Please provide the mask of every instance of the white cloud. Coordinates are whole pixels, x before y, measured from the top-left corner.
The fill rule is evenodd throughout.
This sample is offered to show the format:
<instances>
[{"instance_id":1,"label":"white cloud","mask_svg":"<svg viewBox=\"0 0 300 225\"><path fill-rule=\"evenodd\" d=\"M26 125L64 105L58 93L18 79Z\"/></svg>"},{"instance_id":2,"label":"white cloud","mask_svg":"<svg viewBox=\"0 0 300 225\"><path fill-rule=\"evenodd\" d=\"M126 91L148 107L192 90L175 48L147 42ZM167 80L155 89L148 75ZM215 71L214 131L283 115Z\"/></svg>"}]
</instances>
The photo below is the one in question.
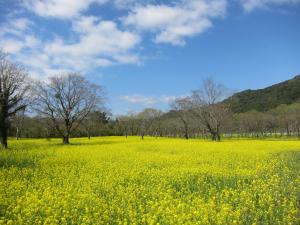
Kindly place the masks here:
<instances>
[{"instance_id":1,"label":"white cloud","mask_svg":"<svg viewBox=\"0 0 300 225\"><path fill-rule=\"evenodd\" d=\"M166 103L170 103L175 100L178 96L172 96L162 95L164 96L160 96L159 98L161 102Z\"/></svg>"},{"instance_id":2,"label":"white cloud","mask_svg":"<svg viewBox=\"0 0 300 225\"><path fill-rule=\"evenodd\" d=\"M0 42L0 48L4 50L3 51L14 54L18 53L22 49L24 45L23 46L23 42L17 40L7 39L1 39Z\"/></svg>"},{"instance_id":3,"label":"white cloud","mask_svg":"<svg viewBox=\"0 0 300 225\"><path fill-rule=\"evenodd\" d=\"M15 19L10 23L0 29L0 46L7 52L13 54L18 61L29 67L30 71L36 75L43 76L51 72L63 70L70 70L84 73L95 69L95 68L108 66L116 64L130 64L139 62L139 57L134 53L135 47L140 43L140 36L132 32L126 31L119 29L116 23L112 21L102 21L95 17L86 17L82 16L74 20L70 31L76 39L75 41L66 40L61 37L56 37L56 39L45 42L32 35L32 31L27 24L32 24L31 20L22 23L20 19Z\"/></svg>"},{"instance_id":4,"label":"white cloud","mask_svg":"<svg viewBox=\"0 0 300 225\"><path fill-rule=\"evenodd\" d=\"M136 1L138 0L114 0L114 4L119 8L126 8L130 7L138 2Z\"/></svg>"},{"instance_id":5,"label":"white cloud","mask_svg":"<svg viewBox=\"0 0 300 225\"><path fill-rule=\"evenodd\" d=\"M145 5L159 2L156 0L110 0L110 3L113 3L116 8L119 9L124 10L128 9L132 9L134 6L139 5ZM182 1L180 0L172 0L175 1Z\"/></svg>"},{"instance_id":6,"label":"white cloud","mask_svg":"<svg viewBox=\"0 0 300 225\"><path fill-rule=\"evenodd\" d=\"M64 19L66 18L70 18L76 16L77 16L82 12L88 9L89 7L92 3L101 4L102 4L108 1L106 0L24 0L24 4L26 8L33 11L40 16L47 17L55 17Z\"/></svg>"},{"instance_id":7,"label":"white cloud","mask_svg":"<svg viewBox=\"0 0 300 225\"><path fill-rule=\"evenodd\" d=\"M160 43L170 43L174 45L185 45L185 37L191 37L204 31L212 26L212 19L224 16L226 11L226 0L184 0L174 5L157 5L151 4L144 6L136 6L128 16L124 18L124 24L128 26L132 26L142 31L150 31L156 33L155 42Z\"/></svg>"},{"instance_id":8,"label":"white cloud","mask_svg":"<svg viewBox=\"0 0 300 225\"><path fill-rule=\"evenodd\" d=\"M38 15L44 17L49 17L63 19L67 19L75 17L80 15L89 9L92 4L102 5L106 3L111 3L119 9L126 9L132 7L132 6L142 2L144 4L155 0L141 0L143 1L135 0L24 0L24 6L28 9L34 12Z\"/></svg>"},{"instance_id":9,"label":"white cloud","mask_svg":"<svg viewBox=\"0 0 300 225\"><path fill-rule=\"evenodd\" d=\"M39 40L32 35L28 34L26 34L26 32L30 27L30 26L34 24L29 19L23 18L9 18L9 19L7 23L3 23L0 29L0 48L7 52L15 54L19 53L22 49L27 48L34 48L40 43Z\"/></svg>"},{"instance_id":10,"label":"white cloud","mask_svg":"<svg viewBox=\"0 0 300 225\"><path fill-rule=\"evenodd\" d=\"M136 64L140 62L140 56L136 53L137 47L141 43L140 35L126 27L122 29L116 22L105 20L92 16L83 16L83 14L89 7L92 3L103 4L110 1L106 0L79 0L75 1L65 0L24 0L24 5L29 9L41 16L68 19L72 25L68 31L71 38L56 36L55 39L45 41L37 36L39 28L35 22L25 18L17 18L18 14L12 14L7 17L9 22L0 26L0 46L6 51L13 54L15 59L27 66L31 72L37 76L43 76L49 73L62 70L70 70L84 73L102 67L118 64ZM155 41L160 43L165 42L183 46L185 37L189 37L201 32L211 26L210 18L219 17L225 12L225 0L215 0L211 1L201 0L178 0L179 3L171 6L163 5L151 5L152 0L144 0L143 3L147 6L141 6L141 1L133 0L114 0L109 2L120 7L124 6L135 5L136 7L125 19L125 23L129 25L133 25L140 30L149 30L157 33ZM141 14L145 13L143 21L136 21L134 20L144 16Z\"/></svg>"},{"instance_id":11,"label":"white cloud","mask_svg":"<svg viewBox=\"0 0 300 225\"><path fill-rule=\"evenodd\" d=\"M24 7L42 17L50 17L54 18L67 19L75 17L81 15L89 9L92 4L103 5L107 3L111 4L118 9L128 9L138 4L147 4L158 1L156 0L23 0L23 5Z\"/></svg>"},{"instance_id":12,"label":"white cloud","mask_svg":"<svg viewBox=\"0 0 300 225\"><path fill-rule=\"evenodd\" d=\"M15 59L27 66L33 74L40 77L50 73L70 70L85 73L100 67L104 67L119 64L136 64L140 62L140 57L137 53L137 48L141 42L141 36L139 32L151 32L155 34L154 42L159 43L170 43L174 45L184 45L187 38L201 33L213 25L213 20L224 16L226 12L226 6L227 0L175 0L167 4L154 4L155 0L80 0L24 0L24 6L41 16L68 19L71 25L70 30L66 31L69 38L61 36L45 41L37 35L40 31L37 23L26 18L17 16L22 14L12 13L6 16L7 22L0 25L0 47L6 51L13 54ZM109 3L127 10L132 5L132 10L122 20L122 28L117 24L118 20L106 20L91 16L84 16L84 12L93 4ZM248 11L261 7L266 7L270 5L293 4L299 3L300 0L239 0ZM147 97L139 95L121 97L126 101L133 103L153 104L157 103L168 102L175 98L174 96ZM45 38L49 33L40 35ZM54 21L60 24L61 21Z\"/></svg>"},{"instance_id":13,"label":"white cloud","mask_svg":"<svg viewBox=\"0 0 300 225\"><path fill-rule=\"evenodd\" d=\"M120 99L129 103L137 104L150 105L157 103L157 100L153 97L149 97L142 95L127 95L125 96L121 96Z\"/></svg>"},{"instance_id":14,"label":"white cloud","mask_svg":"<svg viewBox=\"0 0 300 225\"><path fill-rule=\"evenodd\" d=\"M23 31L27 29L28 29L29 26L32 25L32 21L28 20L30 19L24 18L18 18L9 22L10 27L15 29L19 31Z\"/></svg>"},{"instance_id":15,"label":"white cloud","mask_svg":"<svg viewBox=\"0 0 300 225\"><path fill-rule=\"evenodd\" d=\"M75 30L81 30L80 32L81 38L80 43L86 47L87 51L90 52L94 51L104 53L110 53L125 52L133 47L139 43L140 39L138 35L132 32L126 31L121 31L117 26L115 22L109 21L98 21L94 18L87 17L83 17L78 21L74 23Z\"/></svg>"},{"instance_id":16,"label":"white cloud","mask_svg":"<svg viewBox=\"0 0 300 225\"><path fill-rule=\"evenodd\" d=\"M174 96L169 96L165 95L157 96L148 96L137 94L133 95L128 95L122 96L121 95L120 100L133 104L149 105L153 105L159 103L169 103L173 101L178 97Z\"/></svg>"},{"instance_id":17,"label":"white cloud","mask_svg":"<svg viewBox=\"0 0 300 225\"><path fill-rule=\"evenodd\" d=\"M92 68L110 65L116 63L138 63L138 56L132 53L131 52L136 45L141 41L137 34L127 31L121 31L113 21L100 21L93 17L82 17L73 23L73 29L78 37L78 41L70 44L65 42L63 39L59 38L45 46L45 52L53 57L55 64L61 64L68 68L76 68L80 70L85 70Z\"/></svg>"},{"instance_id":18,"label":"white cloud","mask_svg":"<svg viewBox=\"0 0 300 225\"><path fill-rule=\"evenodd\" d=\"M295 4L300 3L300 0L241 0L242 5L245 10L247 11L251 11L258 8L265 8L270 7L273 5L291 5Z\"/></svg>"},{"instance_id":19,"label":"white cloud","mask_svg":"<svg viewBox=\"0 0 300 225\"><path fill-rule=\"evenodd\" d=\"M28 29L33 23L29 19L23 18L8 18L8 20L5 24L0 27L0 36L2 36L6 34L8 34L16 36L22 36L24 31Z\"/></svg>"}]
</instances>

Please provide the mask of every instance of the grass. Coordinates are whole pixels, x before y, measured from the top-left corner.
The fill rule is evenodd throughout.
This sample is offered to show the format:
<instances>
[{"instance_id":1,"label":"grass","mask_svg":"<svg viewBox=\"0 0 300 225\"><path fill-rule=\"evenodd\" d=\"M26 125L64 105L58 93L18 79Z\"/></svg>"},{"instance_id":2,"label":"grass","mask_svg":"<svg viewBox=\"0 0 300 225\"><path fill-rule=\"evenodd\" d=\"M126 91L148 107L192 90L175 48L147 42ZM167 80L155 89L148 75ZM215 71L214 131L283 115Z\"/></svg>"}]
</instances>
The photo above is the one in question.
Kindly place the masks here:
<instances>
[{"instance_id":1,"label":"grass","mask_svg":"<svg viewBox=\"0 0 300 225\"><path fill-rule=\"evenodd\" d=\"M32 140L10 141L13 150L0 152L0 224L300 224L300 140L229 140L219 143L207 141L158 138L146 138L143 142L137 137L102 137L104 138L80 139L73 139L71 145L67 146L60 144L60 140Z\"/></svg>"}]
</instances>

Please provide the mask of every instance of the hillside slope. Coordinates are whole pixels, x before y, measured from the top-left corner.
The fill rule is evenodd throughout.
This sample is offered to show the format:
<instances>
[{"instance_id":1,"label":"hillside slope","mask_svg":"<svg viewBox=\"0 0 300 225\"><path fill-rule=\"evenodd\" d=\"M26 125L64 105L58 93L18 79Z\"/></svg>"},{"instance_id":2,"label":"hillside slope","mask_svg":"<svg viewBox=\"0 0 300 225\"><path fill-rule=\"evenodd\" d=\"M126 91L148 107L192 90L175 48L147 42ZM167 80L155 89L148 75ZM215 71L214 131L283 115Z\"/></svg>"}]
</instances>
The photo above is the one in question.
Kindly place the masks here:
<instances>
[{"instance_id":1,"label":"hillside slope","mask_svg":"<svg viewBox=\"0 0 300 225\"><path fill-rule=\"evenodd\" d=\"M246 112L251 110L264 111L274 108L281 104L291 104L296 102L300 102L300 74L292 79L271 86L263 89L255 90L246 90L235 94L231 97L225 100L225 102L230 103L232 111L236 113Z\"/></svg>"}]
</instances>

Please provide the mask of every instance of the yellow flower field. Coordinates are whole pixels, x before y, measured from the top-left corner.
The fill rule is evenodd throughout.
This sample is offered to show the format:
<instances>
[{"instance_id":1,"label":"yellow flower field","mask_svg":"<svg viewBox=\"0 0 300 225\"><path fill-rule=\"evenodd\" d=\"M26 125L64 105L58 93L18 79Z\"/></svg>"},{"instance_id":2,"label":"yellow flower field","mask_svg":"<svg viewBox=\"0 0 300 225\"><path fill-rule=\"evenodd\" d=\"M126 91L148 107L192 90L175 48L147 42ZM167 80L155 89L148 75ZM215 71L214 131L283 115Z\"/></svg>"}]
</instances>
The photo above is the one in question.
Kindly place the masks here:
<instances>
[{"instance_id":1,"label":"yellow flower field","mask_svg":"<svg viewBox=\"0 0 300 225\"><path fill-rule=\"evenodd\" d=\"M72 144L68 146L60 144L60 140L32 140L10 141L11 146L14 150L0 152L0 224L300 224L300 141L256 140L224 141L220 143L198 140L188 140L146 137L144 141L137 137L102 137L104 138L80 139L72 139Z\"/></svg>"}]
</instances>

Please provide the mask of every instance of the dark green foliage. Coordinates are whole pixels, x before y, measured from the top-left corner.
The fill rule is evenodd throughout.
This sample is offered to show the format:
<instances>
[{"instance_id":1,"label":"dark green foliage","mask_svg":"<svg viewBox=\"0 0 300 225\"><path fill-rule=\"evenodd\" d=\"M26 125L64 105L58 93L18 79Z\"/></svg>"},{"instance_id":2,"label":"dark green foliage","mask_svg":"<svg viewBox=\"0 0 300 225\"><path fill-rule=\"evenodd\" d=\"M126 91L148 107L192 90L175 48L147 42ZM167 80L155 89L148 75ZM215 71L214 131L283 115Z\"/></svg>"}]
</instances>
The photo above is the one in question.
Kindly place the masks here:
<instances>
[{"instance_id":1,"label":"dark green foliage","mask_svg":"<svg viewBox=\"0 0 300 225\"><path fill-rule=\"evenodd\" d=\"M290 104L300 102L300 74L292 79L263 89L257 90L246 90L235 94L231 97L225 100L225 102L230 103L233 112L238 113L246 112L251 110L255 110L263 112L277 107L282 104Z\"/></svg>"}]
</instances>

